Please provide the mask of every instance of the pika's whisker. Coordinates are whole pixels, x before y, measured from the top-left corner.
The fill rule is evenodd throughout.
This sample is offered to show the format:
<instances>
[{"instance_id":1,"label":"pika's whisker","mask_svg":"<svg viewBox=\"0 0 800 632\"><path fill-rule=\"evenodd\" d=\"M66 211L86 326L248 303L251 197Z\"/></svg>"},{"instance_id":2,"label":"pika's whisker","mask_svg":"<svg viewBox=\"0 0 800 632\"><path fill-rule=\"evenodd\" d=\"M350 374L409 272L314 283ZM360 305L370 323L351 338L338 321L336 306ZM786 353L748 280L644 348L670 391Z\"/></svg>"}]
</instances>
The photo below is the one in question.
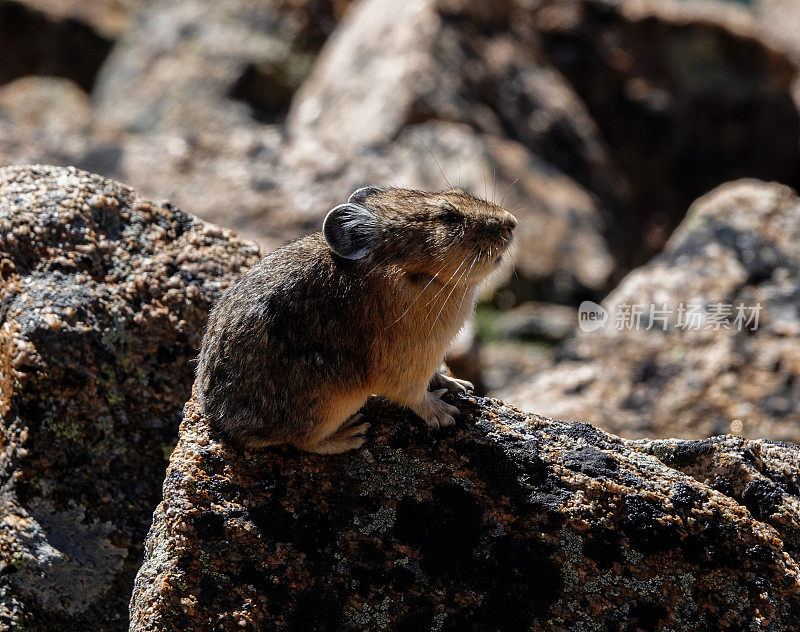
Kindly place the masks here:
<instances>
[{"instance_id":1,"label":"pika's whisker","mask_svg":"<svg viewBox=\"0 0 800 632\"><path fill-rule=\"evenodd\" d=\"M430 155L433 160L446 183L449 188L453 188L435 156L428 146L415 134L415 137L422 145Z\"/></svg>"},{"instance_id":2,"label":"pika's whisker","mask_svg":"<svg viewBox=\"0 0 800 632\"><path fill-rule=\"evenodd\" d=\"M462 293L462 297L459 303L459 311L463 303L470 288L470 284L464 284L464 292ZM468 276L471 272L472 268L478 260L477 254L474 260L467 275Z\"/></svg>"},{"instance_id":3,"label":"pika's whisker","mask_svg":"<svg viewBox=\"0 0 800 632\"><path fill-rule=\"evenodd\" d=\"M444 264L434 275L417 295L413 301L409 305L403 313L392 323L383 329L387 329L396 324L405 316L424 293L425 291L433 282L444 269L447 265L451 264L449 258Z\"/></svg>"},{"instance_id":4,"label":"pika's whisker","mask_svg":"<svg viewBox=\"0 0 800 632\"><path fill-rule=\"evenodd\" d=\"M447 282L443 283L442 287L422 308L426 307L434 301L444 290L450 283L459 271L462 265L464 265L473 251L470 251L465 257L455 270ZM423 321L423 324L427 320L428 314Z\"/></svg>"},{"instance_id":5,"label":"pika's whisker","mask_svg":"<svg viewBox=\"0 0 800 632\"><path fill-rule=\"evenodd\" d=\"M495 204L497 177L496 163L493 154L489 154L492 161L493 175L493 187L492 204Z\"/></svg>"},{"instance_id":6,"label":"pika's whisker","mask_svg":"<svg viewBox=\"0 0 800 632\"><path fill-rule=\"evenodd\" d=\"M513 188L519 180L521 178L517 177L510 185L507 185L506 189L501 198L499 204L502 207L505 200L508 194Z\"/></svg>"},{"instance_id":7,"label":"pika's whisker","mask_svg":"<svg viewBox=\"0 0 800 632\"><path fill-rule=\"evenodd\" d=\"M440 308L434 321L433 321L429 335L432 333L437 321L444 309L453 293L458 286L458 285L463 279L468 277L477 260L477 257L474 257L471 265L468 270L466 268L464 273L460 276L458 280L453 286L450 292L442 304Z\"/></svg>"}]
</instances>

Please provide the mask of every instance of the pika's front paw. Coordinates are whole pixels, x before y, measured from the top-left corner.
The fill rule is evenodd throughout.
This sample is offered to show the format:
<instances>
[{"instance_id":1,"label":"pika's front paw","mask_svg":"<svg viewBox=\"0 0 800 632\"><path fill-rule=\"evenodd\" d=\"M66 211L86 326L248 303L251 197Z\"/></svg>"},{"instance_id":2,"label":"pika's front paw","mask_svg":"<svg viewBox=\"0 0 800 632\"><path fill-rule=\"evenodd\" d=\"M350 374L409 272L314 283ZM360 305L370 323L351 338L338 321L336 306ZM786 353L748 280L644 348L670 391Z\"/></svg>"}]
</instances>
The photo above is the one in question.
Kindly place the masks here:
<instances>
[{"instance_id":1,"label":"pika's front paw","mask_svg":"<svg viewBox=\"0 0 800 632\"><path fill-rule=\"evenodd\" d=\"M427 392L424 399L418 404L411 409L424 420L427 426L432 429L437 429L450 426L455 425L454 415L458 414L458 408L447 403L440 399L443 394L449 391L446 387L435 391Z\"/></svg>"},{"instance_id":2,"label":"pika's front paw","mask_svg":"<svg viewBox=\"0 0 800 632\"><path fill-rule=\"evenodd\" d=\"M435 390L443 388L452 393L462 395L470 391L474 390L474 385L469 381L451 377L437 371L432 379L430 383L430 387Z\"/></svg>"},{"instance_id":3,"label":"pika's front paw","mask_svg":"<svg viewBox=\"0 0 800 632\"><path fill-rule=\"evenodd\" d=\"M469 391L474 391L474 384L466 380L451 377L444 375L440 375L440 383L442 387L447 389L449 392L459 394L465 394Z\"/></svg>"}]
</instances>

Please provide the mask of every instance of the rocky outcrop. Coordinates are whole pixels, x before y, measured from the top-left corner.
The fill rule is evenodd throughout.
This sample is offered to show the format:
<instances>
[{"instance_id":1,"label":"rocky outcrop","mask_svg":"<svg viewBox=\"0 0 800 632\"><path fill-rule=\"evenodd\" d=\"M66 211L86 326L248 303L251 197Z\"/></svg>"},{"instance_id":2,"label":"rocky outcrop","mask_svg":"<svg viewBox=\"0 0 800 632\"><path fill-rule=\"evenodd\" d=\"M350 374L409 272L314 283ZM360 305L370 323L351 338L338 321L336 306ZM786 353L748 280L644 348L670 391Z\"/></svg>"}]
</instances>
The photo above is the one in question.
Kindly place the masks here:
<instances>
[{"instance_id":1,"label":"rocky outcrop","mask_svg":"<svg viewBox=\"0 0 800 632\"><path fill-rule=\"evenodd\" d=\"M237 629L369 630L660 629L790 629L800 615L800 453L796 446L730 436L699 441L622 439L581 423L566 423L524 413L499 401L466 396L456 401L462 412L455 429L432 434L410 414L375 399L363 411L373 425L365 448L332 458L281 448L252 453L221 441L189 399L129 606L132 630ZM176 425L192 376L191 363L210 302L259 253L226 230L203 223L169 205L152 204L122 185L72 169L38 166L0 170L0 260L2 319L0 335L0 626L29 630L121 630L128 624L125 608ZM718 194L696 210L692 221L723 237L760 226L775 242L753 250L781 261L783 270L798 246L783 210L797 207L792 194L777 185L742 184L763 192L747 214ZM683 247L664 254L681 260L704 242L720 262L713 275L736 268L731 254L708 238L697 243L687 230L675 236ZM781 292L757 283L753 291L774 310ZM749 224L720 228L731 217ZM745 271L757 264L738 260Z\"/></svg>"},{"instance_id":2,"label":"rocky outcrop","mask_svg":"<svg viewBox=\"0 0 800 632\"><path fill-rule=\"evenodd\" d=\"M240 629L365 630L635 630L790 629L800 616L798 451L797 447L724 437L700 442L630 442L583 424L569 424L523 413L496 400L465 397L458 402L463 414L456 429L432 435L410 415L373 400L364 412L373 425L365 448L335 458L314 456L286 449L257 452L240 451L220 442L192 401L186 406L179 445L173 454L131 603L131 630Z\"/></svg>"},{"instance_id":3,"label":"rocky outcrop","mask_svg":"<svg viewBox=\"0 0 800 632\"><path fill-rule=\"evenodd\" d=\"M609 316L605 326L593 331L580 331L560 352L556 365L521 379L519 385L500 390L499 395L527 409L562 418L586 420L625 436L667 436L702 437L725 432L783 440L800 441L800 198L786 186L751 181L726 184L696 202L662 254L630 274L602 305Z\"/></svg>"},{"instance_id":4,"label":"rocky outcrop","mask_svg":"<svg viewBox=\"0 0 800 632\"><path fill-rule=\"evenodd\" d=\"M800 116L796 101L797 60L739 3L672 0L637 0L629 3L601 0L546 0L535 7L532 20L546 60L562 72L586 106L631 187L630 204L618 210L612 244L626 260L622 267L639 265L660 250L691 202L717 185L746 176L800 186Z\"/></svg>"},{"instance_id":5,"label":"rocky outcrop","mask_svg":"<svg viewBox=\"0 0 800 632\"><path fill-rule=\"evenodd\" d=\"M210 304L242 269L257 260L258 250L226 230L202 222L173 206L150 203L123 185L70 168L37 166L0 169L0 442L0 628L18 630L120 630L126 626L126 606L168 454L174 445L181 408L189 393L195 355Z\"/></svg>"},{"instance_id":6,"label":"rocky outcrop","mask_svg":"<svg viewBox=\"0 0 800 632\"><path fill-rule=\"evenodd\" d=\"M318 227L324 212L360 186L371 183L438 189L455 183L490 198L501 199L521 217L516 276L503 277L513 303L531 300L576 305L584 298L601 298L621 275L659 250L693 198L722 182L745 174L798 185L800 120L792 94L797 65L747 10L720 3L708 10L690 2L608 2L604 0L487 3L468 0L361 1L305 0L210 2L203 0L136 2L25 0L24 15L41 15L50 23L75 23L114 39L114 46L97 79L88 108L91 125L45 133L16 126L27 114L0 109L0 162L41 161L73 165L131 183L153 199L168 197L205 218L231 227L269 249ZM13 86L16 94L62 94L81 123L85 118L77 87L88 90L96 80L34 65L7 78L33 72L65 75L60 85L40 77ZM55 120L64 119L54 98L47 110ZM26 41L8 51L12 60Z\"/></svg>"}]
</instances>

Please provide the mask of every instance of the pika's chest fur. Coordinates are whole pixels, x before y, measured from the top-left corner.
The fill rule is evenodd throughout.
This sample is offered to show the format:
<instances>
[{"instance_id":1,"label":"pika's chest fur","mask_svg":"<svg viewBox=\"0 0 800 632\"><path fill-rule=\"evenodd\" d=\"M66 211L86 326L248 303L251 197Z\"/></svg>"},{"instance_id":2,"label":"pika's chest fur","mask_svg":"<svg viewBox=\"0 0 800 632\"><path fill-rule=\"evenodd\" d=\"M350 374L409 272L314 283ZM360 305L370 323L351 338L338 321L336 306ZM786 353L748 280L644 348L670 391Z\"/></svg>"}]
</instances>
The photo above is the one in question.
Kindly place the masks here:
<instances>
[{"instance_id":1,"label":"pika's chest fur","mask_svg":"<svg viewBox=\"0 0 800 632\"><path fill-rule=\"evenodd\" d=\"M427 286L401 278L392 280L383 296L389 299L380 301L381 318L377 319L371 343L369 379L373 392L391 397L411 384L418 385L427 382L439 366L454 337L462 327L474 308L476 289L470 286L435 284Z\"/></svg>"}]
</instances>

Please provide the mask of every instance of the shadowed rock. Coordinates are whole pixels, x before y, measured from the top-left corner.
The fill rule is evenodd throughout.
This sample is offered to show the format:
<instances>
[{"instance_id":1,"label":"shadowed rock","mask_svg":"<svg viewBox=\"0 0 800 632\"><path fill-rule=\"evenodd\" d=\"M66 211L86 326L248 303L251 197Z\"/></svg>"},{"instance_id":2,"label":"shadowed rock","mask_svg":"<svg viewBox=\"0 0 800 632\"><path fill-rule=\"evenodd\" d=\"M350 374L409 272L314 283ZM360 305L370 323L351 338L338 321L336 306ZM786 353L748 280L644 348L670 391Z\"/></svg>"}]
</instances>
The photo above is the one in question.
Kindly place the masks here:
<instances>
[{"instance_id":1,"label":"shadowed rock","mask_svg":"<svg viewBox=\"0 0 800 632\"><path fill-rule=\"evenodd\" d=\"M243 267L256 262L259 252L225 230L203 222L171 206L150 203L123 185L70 168L37 166L0 169L0 321L0 629L51 630L122 630L126 625L126 607L152 510L157 501L167 455L174 444L181 407L189 394L195 354L211 303Z\"/></svg>"},{"instance_id":2,"label":"shadowed rock","mask_svg":"<svg viewBox=\"0 0 800 632\"><path fill-rule=\"evenodd\" d=\"M744 2L687 2L680 0L641 0L630 2L595 0L543 0L534 11L534 21L545 58L563 73L592 115L612 155L632 186L629 204L618 211L612 248L626 270L641 264L661 249L693 200L722 183L744 177L778 181L794 187L800 186L800 117L796 102L797 58L780 45L781 40L757 21Z\"/></svg>"},{"instance_id":3,"label":"shadowed rock","mask_svg":"<svg viewBox=\"0 0 800 632\"><path fill-rule=\"evenodd\" d=\"M496 400L463 397L459 402L463 415L456 429L432 434L410 415L374 400L363 411L374 425L365 448L336 457L320 457L285 449L249 453L223 444L190 400L185 410L178 447L173 454L131 604L132 630L398 630L720 629L746 629L757 622L783 630L800 616L800 578L796 557L798 543L797 447L721 438L696 448L677 442L630 443L585 424L569 424L523 413ZM692 478L710 470L730 484L709 486ZM744 465L752 453L759 456L758 473ZM732 464L711 466L713 458Z\"/></svg>"}]
</instances>

